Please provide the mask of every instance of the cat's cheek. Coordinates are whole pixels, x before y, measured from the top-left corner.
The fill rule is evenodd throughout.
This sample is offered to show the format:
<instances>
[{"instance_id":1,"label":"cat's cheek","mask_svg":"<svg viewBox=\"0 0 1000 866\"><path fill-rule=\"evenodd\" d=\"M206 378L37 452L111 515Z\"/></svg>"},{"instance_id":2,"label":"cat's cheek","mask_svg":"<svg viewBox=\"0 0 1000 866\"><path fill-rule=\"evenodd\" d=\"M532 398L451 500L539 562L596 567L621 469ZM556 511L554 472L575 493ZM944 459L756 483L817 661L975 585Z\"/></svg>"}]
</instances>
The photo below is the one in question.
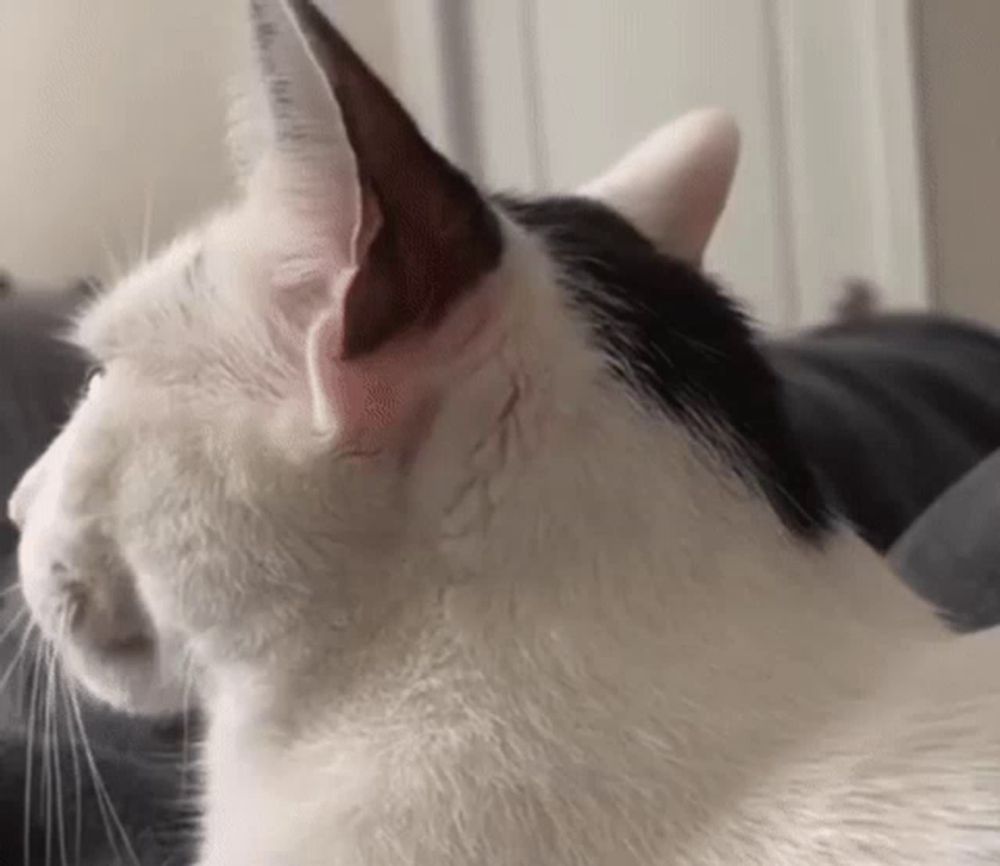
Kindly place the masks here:
<instances>
[{"instance_id":1,"label":"cat's cheek","mask_svg":"<svg viewBox=\"0 0 1000 866\"><path fill-rule=\"evenodd\" d=\"M135 578L136 592L157 636L183 634L186 630L186 626L191 617L190 602L186 601L194 595L185 583L178 562L160 561L162 557L150 556L147 552L145 556L129 556Z\"/></svg>"},{"instance_id":2,"label":"cat's cheek","mask_svg":"<svg viewBox=\"0 0 1000 866\"><path fill-rule=\"evenodd\" d=\"M161 640L140 646L122 647L114 651L98 651L78 645L67 646L63 653L64 664L72 676L81 683L91 696L117 710L142 715L166 715L183 711L186 700L186 690L180 662L181 654L173 647L164 646Z\"/></svg>"}]
</instances>

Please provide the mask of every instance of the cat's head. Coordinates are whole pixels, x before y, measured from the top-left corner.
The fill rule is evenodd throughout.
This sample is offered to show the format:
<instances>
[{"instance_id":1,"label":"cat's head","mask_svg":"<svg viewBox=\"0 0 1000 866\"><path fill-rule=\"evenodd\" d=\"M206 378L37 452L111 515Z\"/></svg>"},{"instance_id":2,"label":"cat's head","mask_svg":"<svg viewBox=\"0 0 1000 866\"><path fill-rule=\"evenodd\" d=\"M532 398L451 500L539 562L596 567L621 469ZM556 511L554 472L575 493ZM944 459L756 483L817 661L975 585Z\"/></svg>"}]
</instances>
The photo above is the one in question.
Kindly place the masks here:
<instances>
[{"instance_id":1,"label":"cat's head","mask_svg":"<svg viewBox=\"0 0 1000 866\"><path fill-rule=\"evenodd\" d=\"M652 140L578 197L529 202L488 198L426 143L402 108L309 0L253 0L251 6L261 78L263 150L253 158L241 200L173 244L95 302L79 324L77 339L99 367L68 425L22 481L10 505L21 531L20 564L24 594L39 625L60 644L68 667L97 695L118 706L152 712L177 708L184 651L220 664L267 659L305 633L331 640L367 617L521 553L535 561L560 544L560 527L599 538L604 514L642 511L616 499L630 481L616 455L652 476L656 437L720 445L755 501L798 536L810 536L822 523L815 489L786 438L772 381L740 317L695 268L725 197L736 156L733 127L718 115L699 115ZM697 499L688 474L658 494L664 501ZM603 199L644 227L647 238L596 199Z\"/></svg>"}]
</instances>

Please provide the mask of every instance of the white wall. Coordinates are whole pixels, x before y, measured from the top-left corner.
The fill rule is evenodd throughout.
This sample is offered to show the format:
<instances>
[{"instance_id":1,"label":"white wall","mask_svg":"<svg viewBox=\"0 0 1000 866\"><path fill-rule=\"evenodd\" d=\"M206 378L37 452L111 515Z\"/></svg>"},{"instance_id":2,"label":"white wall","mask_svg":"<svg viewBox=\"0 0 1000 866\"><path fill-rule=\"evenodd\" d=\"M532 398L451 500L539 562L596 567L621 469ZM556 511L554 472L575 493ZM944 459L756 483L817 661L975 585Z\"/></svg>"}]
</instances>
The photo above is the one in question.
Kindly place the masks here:
<instances>
[{"instance_id":1,"label":"white wall","mask_svg":"<svg viewBox=\"0 0 1000 866\"><path fill-rule=\"evenodd\" d=\"M937 298L942 308L1000 326L1000 2L996 0L920 0L917 8L928 189L929 224Z\"/></svg>"},{"instance_id":2,"label":"white wall","mask_svg":"<svg viewBox=\"0 0 1000 866\"><path fill-rule=\"evenodd\" d=\"M732 204L708 259L768 322L782 326L826 317L846 276L867 276L887 290L896 305L920 305L926 297L923 206L907 10L917 4L926 153L930 181L931 250L944 306L1000 320L1000 292L994 291L994 226L1000 223L1000 113L992 108L994 82L1000 81L1000 0L474 0L320 0L331 4L341 24L417 113L432 139L491 182L532 188L569 187L598 170L646 131L688 107L708 102L729 106L743 123L745 149ZM0 0L0 263L0 267L34 281L109 274L109 255L132 260L139 254L147 207L153 246L220 200L231 189L224 131L227 81L247 58L243 0ZM463 52L454 49L463 32L470 39Z\"/></svg>"},{"instance_id":3,"label":"white wall","mask_svg":"<svg viewBox=\"0 0 1000 866\"><path fill-rule=\"evenodd\" d=\"M245 43L236 12L242 0L172 0L165 2L106 0L35 0L0 3L0 116L8 119L0 137L0 265L20 277L58 279L82 274L108 274L106 247L118 258L134 258L139 254L146 206L151 205L153 239L165 237L190 216L217 200L227 189L226 155L222 138L225 75L238 63Z\"/></svg>"},{"instance_id":4,"label":"white wall","mask_svg":"<svg viewBox=\"0 0 1000 866\"><path fill-rule=\"evenodd\" d=\"M778 328L826 320L842 296L845 280L863 276L878 285L891 306L921 306L926 302L925 255L908 0L508 0L468 0L475 11L473 68L479 85L478 118L485 176L504 185L570 189L611 162L647 132L682 112L708 103L733 111L743 131L743 154L731 202L706 260L763 321Z\"/></svg>"},{"instance_id":5,"label":"white wall","mask_svg":"<svg viewBox=\"0 0 1000 866\"><path fill-rule=\"evenodd\" d=\"M243 0L0 0L0 261L0 268L31 281L61 280L82 275L109 276L109 253L124 263L139 256L148 206L153 246L221 200L230 190L228 155L224 141L227 88L232 75L249 57ZM352 0L336 3L340 21L382 72L395 79L395 33L390 0Z\"/></svg>"},{"instance_id":6,"label":"white wall","mask_svg":"<svg viewBox=\"0 0 1000 866\"><path fill-rule=\"evenodd\" d=\"M775 322L787 321L794 314L786 288L791 278L784 235L786 229L779 160L781 128L771 78L773 44L762 14L764 0L646 0L612 4L600 0L543 0L537 3L537 49L540 102L546 141L547 185L569 189L610 164L651 129L681 113L706 104L725 106L736 113L743 135L743 153L732 200L709 253L708 266L720 269L762 313Z\"/></svg>"}]
</instances>

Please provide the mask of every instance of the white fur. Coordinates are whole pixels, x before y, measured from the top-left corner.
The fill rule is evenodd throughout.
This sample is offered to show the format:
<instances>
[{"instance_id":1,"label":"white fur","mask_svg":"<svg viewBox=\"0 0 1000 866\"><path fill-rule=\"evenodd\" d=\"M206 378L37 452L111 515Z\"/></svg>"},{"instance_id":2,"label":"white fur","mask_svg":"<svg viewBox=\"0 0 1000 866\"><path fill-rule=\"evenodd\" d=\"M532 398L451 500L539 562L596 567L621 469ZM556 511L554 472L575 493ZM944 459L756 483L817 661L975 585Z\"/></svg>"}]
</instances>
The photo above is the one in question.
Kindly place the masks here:
<instances>
[{"instance_id":1,"label":"white fur","mask_svg":"<svg viewBox=\"0 0 1000 866\"><path fill-rule=\"evenodd\" d=\"M413 454L347 452L315 418L303 307L287 312L289 273L306 285L322 265L310 227L288 202L288 187L262 166L244 201L169 248L97 303L80 325L80 340L107 371L13 497L10 513L23 529L21 561L25 593L34 614L81 680L100 696L126 708L160 710L186 654L193 656L210 729L205 749L206 781L203 866L418 866L615 864L974 864L1000 859L1000 636L950 637L861 541L840 531L819 550L790 537L770 508L676 426L643 410L611 379L557 286L551 263L534 241L506 222L502 265L475 291L497 297L496 342L486 361L453 370ZM143 637L146 650L116 651L120 635Z\"/></svg>"},{"instance_id":2,"label":"white fur","mask_svg":"<svg viewBox=\"0 0 1000 866\"><path fill-rule=\"evenodd\" d=\"M692 111L654 131L603 174L581 187L579 194L602 200L627 217L663 252L695 265L699 265L729 197L739 157L740 135L734 117L724 110L709 108Z\"/></svg>"}]
</instances>

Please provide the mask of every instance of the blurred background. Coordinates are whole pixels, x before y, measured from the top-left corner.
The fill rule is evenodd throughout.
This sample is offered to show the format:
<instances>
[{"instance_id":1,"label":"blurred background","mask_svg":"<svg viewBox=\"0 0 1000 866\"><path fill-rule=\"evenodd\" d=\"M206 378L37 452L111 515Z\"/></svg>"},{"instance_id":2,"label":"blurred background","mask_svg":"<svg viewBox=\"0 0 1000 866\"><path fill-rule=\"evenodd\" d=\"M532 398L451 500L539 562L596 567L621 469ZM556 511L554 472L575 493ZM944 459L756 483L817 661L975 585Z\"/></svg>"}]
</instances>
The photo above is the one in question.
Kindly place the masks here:
<instances>
[{"instance_id":1,"label":"blurred background","mask_svg":"<svg viewBox=\"0 0 1000 866\"><path fill-rule=\"evenodd\" d=\"M1000 234L1000 1L991 0L333 0L327 3L373 65L394 85L436 143L474 174L494 186L526 190L569 188L597 172L655 126L692 107L713 103L734 111L743 129L744 147L734 195L707 263L776 330L827 319L851 278L873 282L887 307L942 309L1000 325L1000 294L995 263ZM0 269L33 286L92 276L105 279L116 265L137 258L146 233L154 246L224 197L232 184L224 141L226 95L232 77L247 62L242 0L5 0L0 6Z\"/></svg>"}]
</instances>

